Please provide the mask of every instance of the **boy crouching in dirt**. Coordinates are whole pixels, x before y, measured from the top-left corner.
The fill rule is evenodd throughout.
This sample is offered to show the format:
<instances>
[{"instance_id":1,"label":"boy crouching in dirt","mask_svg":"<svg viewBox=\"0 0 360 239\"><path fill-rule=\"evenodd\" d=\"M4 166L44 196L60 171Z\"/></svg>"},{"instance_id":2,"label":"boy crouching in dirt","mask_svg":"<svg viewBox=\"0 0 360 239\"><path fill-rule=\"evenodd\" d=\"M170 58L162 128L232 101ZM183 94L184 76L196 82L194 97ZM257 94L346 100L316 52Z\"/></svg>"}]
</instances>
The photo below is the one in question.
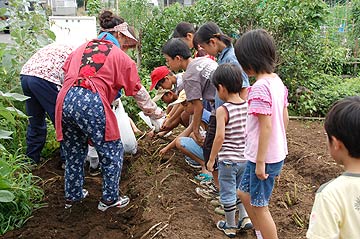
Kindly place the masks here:
<instances>
[{"instance_id":1,"label":"boy crouching in dirt","mask_svg":"<svg viewBox=\"0 0 360 239\"><path fill-rule=\"evenodd\" d=\"M316 194L315 199L310 218L309 227L306 237L311 239L316 238L328 238L351 239L360 238L360 142L360 96L348 97L335 103L327 115L325 121L325 127L329 151L332 158L339 164L344 166L345 172L340 176L335 179L324 184L319 188Z\"/></svg>"}]
</instances>

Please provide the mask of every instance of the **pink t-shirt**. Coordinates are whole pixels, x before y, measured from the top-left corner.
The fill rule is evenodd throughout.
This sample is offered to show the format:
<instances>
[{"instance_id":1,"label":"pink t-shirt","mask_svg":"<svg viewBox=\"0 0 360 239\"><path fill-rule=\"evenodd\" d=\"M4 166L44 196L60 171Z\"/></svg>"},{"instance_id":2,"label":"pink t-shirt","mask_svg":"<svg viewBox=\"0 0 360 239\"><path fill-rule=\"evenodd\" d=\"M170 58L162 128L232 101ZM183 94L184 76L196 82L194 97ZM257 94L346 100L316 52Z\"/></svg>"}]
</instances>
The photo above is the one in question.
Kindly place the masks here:
<instances>
[{"instance_id":1,"label":"pink t-shirt","mask_svg":"<svg viewBox=\"0 0 360 239\"><path fill-rule=\"evenodd\" d=\"M257 115L259 114L271 116L272 128L269 144L265 160L266 163L276 163L284 160L288 152L287 147L286 135L283 116L284 109L288 104L287 98L288 92L280 78L275 73L273 78L265 78L257 80L254 85L250 87L248 97L248 113L246 129L247 135L245 149L245 158L250 161L256 163L256 158L258 149L259 137L259 123Z\"/></svg>"}]
</instances>

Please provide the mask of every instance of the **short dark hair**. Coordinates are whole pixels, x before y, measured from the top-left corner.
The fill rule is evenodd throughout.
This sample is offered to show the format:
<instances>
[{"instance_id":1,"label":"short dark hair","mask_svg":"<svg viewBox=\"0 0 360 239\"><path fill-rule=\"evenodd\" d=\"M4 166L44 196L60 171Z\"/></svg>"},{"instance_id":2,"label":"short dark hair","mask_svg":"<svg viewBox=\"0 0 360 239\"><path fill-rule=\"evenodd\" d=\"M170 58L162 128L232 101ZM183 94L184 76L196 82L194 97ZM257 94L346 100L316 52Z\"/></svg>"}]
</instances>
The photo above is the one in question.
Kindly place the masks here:
<instances>
[{"instance_id":1,"label":"short dark hair","mask_svg":"<svg viewBox=\"0 0 360 239\"><path fill-rule=\"evenodd\" d=\"M217 24L213 22L208 22L200 26L200 27L196 32L193 39L194 47L196 44L209 43L210 39L213 38L217 38L221 41L227 46L230 46L232 43L232 38L223 33Z\"/></svg>"},{"instance_id":2,"label":"short dark hair","mask_svg":"<svg viewBox=\"0 0 360 239\"><path fill-rule=\"evenodd\" d=\"M256 74L263 73L270 73L274 72L275 67L276 55L276 49L275 44L273 39L268 32L263 29L257 29L247 32L241 36L234 46L235 50L235 54L239 63L245 71L253 70Z\"/></svg>"},{"instance_id":3,"label":"short dark hair","mask_svg":"<svg viewBox=\"0 0 360 239\"><path fill-rule=\"evenodd\" d=\"M224 87L226 88L229 93L238 93L240 92L242 88L243 76L242 72L239 66L235 64L230 63L227 63L219 65L213 74L212 79L214 85L218 90L218 88L220 84Z\"/></svg>"},{"instance_id":4,"label":"short dark hair","mask_svg":"<svg viewBox=\"0 0 360 239\"><path fill-rule=\"evenodd\" d=\"M187 59L191 57L191 52L188 46L185 42L178 38L172 38L166 42L162 49L162 53L167 55L174 59L177 56L179 56L185 59Z\"/></svg>"},{"instance_id":5,"label":"short dark hair","mask_svg":"<svg viewBox=\"0 0 360 239\"><path fill-rule=\"evenodd\" d=\"M339 140L343 143L348 151L350 156L356 158L360 158L360 100L360 96L351 96L338 101L332 106L325 119L325 128L330 144L332 141L332 136L336 137Z\"/></svg>"},{"instance_id":6,"label":"short dark hair","mask_svg":"<svg viewBox=\"0 0 360 239\"><path fill-rule=\"evenodd\" d=\"M174 38L178 38L187 37L187 34L190 33L195 33L195 30L194 25L188 22L180 22L175 28L173 33L172 36Z\"/></svg>"},{"instance_id":7,"label":"short dark hair","mask_svg":"<svg viewBox=\"0 0 360 239\"><path fill-rule=\"evenodd\" d=\"M157 83L154 88L157 90L160 88L158 87L162 87L160 86L165 82L165 78L161 78L163 79L160 79Z\"/></svg>"}]
</instances>

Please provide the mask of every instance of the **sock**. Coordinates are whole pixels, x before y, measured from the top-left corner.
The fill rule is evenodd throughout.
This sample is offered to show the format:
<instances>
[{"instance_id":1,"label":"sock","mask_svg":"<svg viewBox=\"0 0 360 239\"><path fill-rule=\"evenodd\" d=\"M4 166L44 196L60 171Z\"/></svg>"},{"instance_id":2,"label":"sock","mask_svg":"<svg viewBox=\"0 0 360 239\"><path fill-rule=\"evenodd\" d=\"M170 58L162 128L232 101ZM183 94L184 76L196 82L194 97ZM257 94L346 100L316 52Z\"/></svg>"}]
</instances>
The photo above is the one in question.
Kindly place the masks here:
<instances>
[{"instance_id":1,"label":"sock","mask_svg":"<svg viewBox=\"0 0 360 239\"><path fill-rule=\"evenodd\" d=\"M257 239L263 239L261 232L259 230L255 230L255 232Z\"/></svg>"},{"instance_id":2,"label":"sock","mask_svg":"<svg viewBox=\"0 0 360 239\"><path fill-rule=\"evenodd\" d=\"M248 217L248 215L244 206L242 202L238 199L236 205L239 211L239 220L240 222L243 218Z\"/></svg>"},{"instance_id":3,"label":"sock","mask_svg":"<svg viewBox=\"0 0 360 239\"><path fill-rule=\"evenodd\" d=\"M90 167L93 168L97 168L99 164L99 158L97 157L90 157Z\"/></svg>"},{"instance_id":4,"label":"sock","mask_svg":"<svg viewBox=\"0 0 360 239\"><path fill-rule=\"evenodd\" d=\"M230 205L226 205L224 204L225 217L226 223L228 227L237 227L236 223L235 222L236 205L234 204Z\"/></svg>"}]
</instances>

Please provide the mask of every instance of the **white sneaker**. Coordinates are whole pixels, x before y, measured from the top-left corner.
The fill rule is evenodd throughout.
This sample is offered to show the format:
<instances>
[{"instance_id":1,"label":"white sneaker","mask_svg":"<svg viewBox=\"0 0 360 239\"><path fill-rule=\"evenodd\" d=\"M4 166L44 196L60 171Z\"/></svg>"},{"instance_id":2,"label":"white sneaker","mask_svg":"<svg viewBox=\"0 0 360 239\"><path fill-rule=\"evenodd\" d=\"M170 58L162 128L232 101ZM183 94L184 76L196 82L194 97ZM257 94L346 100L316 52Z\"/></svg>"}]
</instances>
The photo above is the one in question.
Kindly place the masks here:
<instances>
[{"instance_id":1,"label":"white sneaker","mask_svg":"<svg viewBox=\"0 0 360 239\"><path fill-rule=\"evenodd\" d=\"M253 228L253 225L249 217L245 217L239 221L238 224L238 230L248 230Z\"/></svg>"},{"instance_id":2,"label":"white sneaker","mask_svg":"<svg viewBox=\"0 0 360 239\"><path fill-rule=\"evenodd\" d=\"M130 201L129 197L125 196L121 196L123 197L119 197L118 201L114 202L113 204L109 205L106 204L101 201L100 201L98 205L98 209L101 211L105 211L109 208L113 207L122 208L128 205Z\"/></svg>"}]
</instances>

